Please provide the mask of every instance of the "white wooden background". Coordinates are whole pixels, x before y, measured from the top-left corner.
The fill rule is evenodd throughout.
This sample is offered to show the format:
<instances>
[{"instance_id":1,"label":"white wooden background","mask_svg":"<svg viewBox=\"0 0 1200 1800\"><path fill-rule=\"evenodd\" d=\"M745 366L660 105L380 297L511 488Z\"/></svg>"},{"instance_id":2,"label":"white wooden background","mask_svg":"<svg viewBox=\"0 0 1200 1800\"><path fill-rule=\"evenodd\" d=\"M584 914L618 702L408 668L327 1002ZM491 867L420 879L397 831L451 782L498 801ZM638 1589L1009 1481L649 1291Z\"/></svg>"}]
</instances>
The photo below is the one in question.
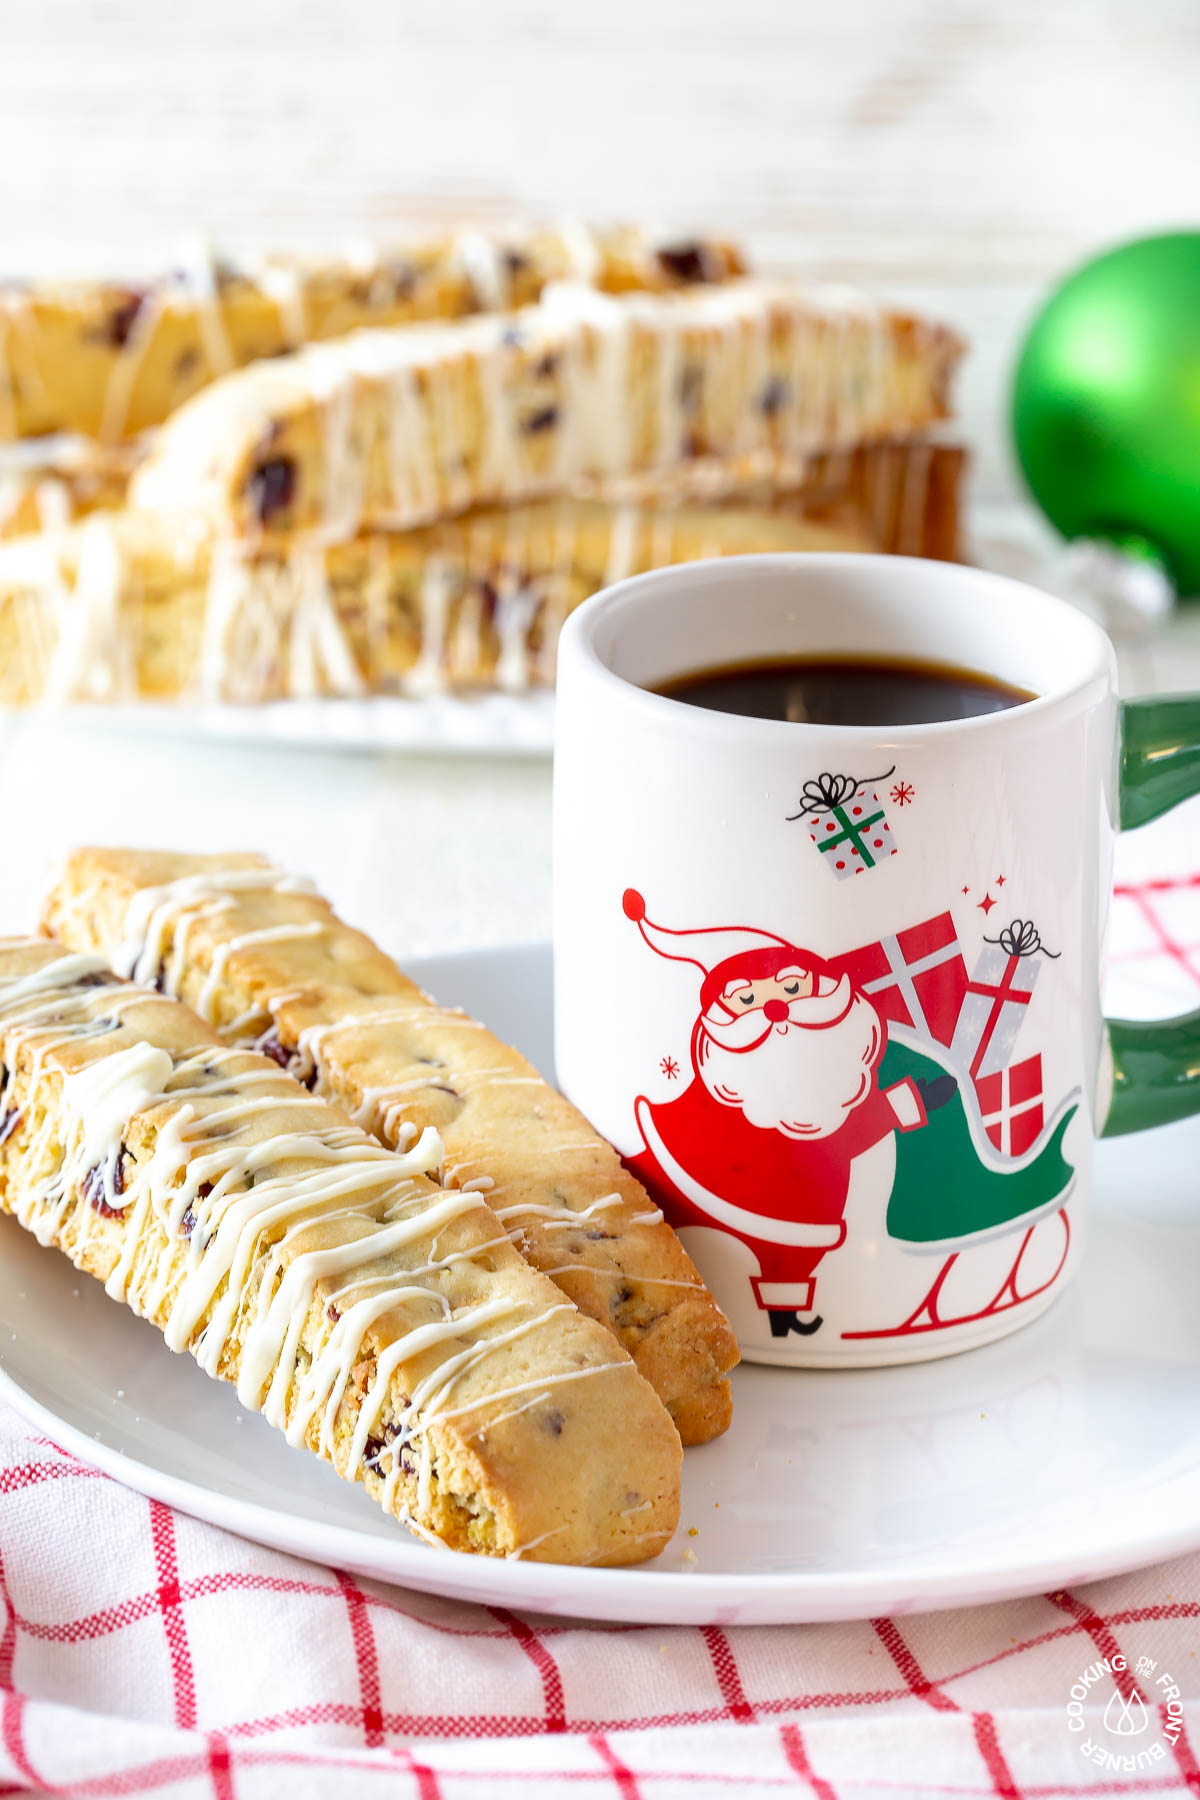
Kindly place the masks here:
<instances>
[{"instance_id":1,"label":"white wooden background","mask_svg":"<svg viewBox=\"0 0 1200 1800\"><path fill-rule=\"evenodd\" d=\"M964 412L980 451L979 491L994 496L1006 491L998 418L1014 338L1045 283L1094 246L1145 229L1194 221L1200 205L1200 4L1194 0L534 0L4 0L0 8L0 266L9 272L167 260L181 233L196 230L236 244L308 242L401 230L444 217L650 217L672 226L709 225L746 238L759 259L857 280L943 311L968 329L976 347L963 384Z\"/></svg>"},{"instance_id":2,"label":"white wooden background","mask_svg":"<svg viewBox=\"0 0 1200 1800\"><path fill-rule=\"evenodd\" d=\"M1094 246L1147 229L1194 222L1200 206L1200 0L600 0L198 0L0 0L0 268L11 274L78 267L139 270L169 261L181 236L195 231L234 245L309 243L404 231L447 218L497 221L516 215L650 218L675 229L707 225L743 237L761 262L848 278L946 314L974 343L960 393L981 502L1003 502L1015 492L1002 429L1007 375L1020 330L1047 283ZM399 902L407 941L418 946L536 934L548 926L546 770L489 765L486 773L425 760L388 774L388 803L416 834L440 899L436 910L411 893ZM344 778L377 795L382 773L346 758Z\"/></svg>"}]
</instances>

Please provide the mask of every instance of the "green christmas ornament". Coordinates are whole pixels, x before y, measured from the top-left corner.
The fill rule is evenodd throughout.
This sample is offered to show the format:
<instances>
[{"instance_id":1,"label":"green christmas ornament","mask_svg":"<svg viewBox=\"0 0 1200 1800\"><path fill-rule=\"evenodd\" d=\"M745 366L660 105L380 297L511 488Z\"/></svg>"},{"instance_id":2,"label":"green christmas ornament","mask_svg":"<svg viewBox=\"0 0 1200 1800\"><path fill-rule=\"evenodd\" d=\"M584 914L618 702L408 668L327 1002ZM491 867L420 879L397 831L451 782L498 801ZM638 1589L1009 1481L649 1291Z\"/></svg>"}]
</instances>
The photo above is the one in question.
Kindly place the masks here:
<instances>
[{"instance_id":1,"label":"green christmas ornament","mask_svg":"<svg viewBox=\"0 0 1200 1800\"><path fill-rule=\"evenodd\" d=\"M1082 266L1052 296L1032 325L1016 366L1012 416L1017 455L1031 491L1050 521L1065 537L1096 539L1161 564L1179 597L1200 596L1200 232L1188 231L1145 238L1113 249Z\"/></svg>"}]
</instances>

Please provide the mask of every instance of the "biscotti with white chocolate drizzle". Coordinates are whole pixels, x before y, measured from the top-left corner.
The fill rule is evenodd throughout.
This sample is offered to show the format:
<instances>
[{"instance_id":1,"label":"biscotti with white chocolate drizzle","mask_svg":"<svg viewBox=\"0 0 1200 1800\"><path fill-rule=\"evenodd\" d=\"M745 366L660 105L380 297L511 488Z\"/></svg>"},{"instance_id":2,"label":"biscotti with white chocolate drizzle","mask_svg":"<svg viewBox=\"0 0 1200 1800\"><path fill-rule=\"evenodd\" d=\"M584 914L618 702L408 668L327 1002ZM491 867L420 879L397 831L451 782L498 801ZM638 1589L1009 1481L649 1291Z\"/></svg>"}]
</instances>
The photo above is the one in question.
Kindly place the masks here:
<instances>
[{"instance_id":1,"label":"biscotti with white chocolate drizzle","mask_svg":"<svg viewBox=\"0 0 1200 1800\"><path fill-rule=\"evenodd\" d=\"M476 513L411 532L369 535L329 545L278 540L274 548L213 542L178 530L170 519L125 510L94 515L74 527L0 544L0 705L78 699L116 702L143 699L248 703L332 695L409 694L494 685L511 692L553 684L559 628L570 611L603 585L651 567L709 556L768 551L871 549L866 535L755 510L696 508L655 509L559 499Z\"/></svg>"},{"instance_id":2,"label":"biscotti with white chocolate drizzle","mask_svg":"<svg viewBox=\"0 0 1200 1800\"><path fill-rule=\"evenodd\" d=\"M438 1188L423 1173L441 1148L429 1133L400 1155L385 1150L263 1056L225 1046L182 1004L109 975L101 961L39 939L0 941L0 1207L162 1330L172 1350L189 1350L207 1372L236 1383L240 1397L426 1537L460 1550L578 1563L636 1562L660 1549L675 1525L680 1447L665 1411L617 1345L520 1259L478 1193Z\"/></svg>"},{"instance_id":3,"label":"biscotti with white chocolate drizzle","mask_svg":"<svg viewBox=\"0 0 1200 1800\"><path fill-rule=\"evenodd\" d=\"M75 948L98 950L125 971L184 997L230 1042L256 1042L390 1145L402 1147L432 1125L445 1143L444 1182L480 1185L520 1252L589 1315L607 1326L657 1391L687 1444L706 1441L725 1429L732 1413L728 1372L738 1359L733 1333L674 1233L615 1151L529 1063L476 1020L433 1003L370 939L342 922L323 898L257 857L91 849L74 851L46 903L44 925Z\"/></svg>"},{"instance_id":4,"label":"biscotti with white chocolate drizzle","mask_svg":"<svg viewBox=\"0 0 1200 1800\"><path fill-rule=\"evenodd\" d=\"M56 537L74 521L97 510L122 506L131 474L145 448L126 444L107 446L76 436L58 436L8 445L0 443L0 542L39 532Z\"/></svg>"},{"instance_id":5,"label":"biscotti with white chocolate drizzle","mask_svg":"<svg viewBox=\"0 0 1200 1800\"><path fill-rule=\"evenodd\" d=\"M304 532L338 540L372 528L404 529L480 505L504 504L572 491L673 498L734 492L759 479L782 485L801 480L810 456L919 430L947 414L950 379L962 348L953 332L845 291L736 280L713 288L609 297L575 283L552 287L537 305L513 314L358 333L226 376L173 414L130 487L134 507L208 520L220 532L248 538Z\"/></svg>"},{"instance_id":6,"label":"biscotti with white chocolate drizzle","mask_svg":"<svg viewBox=\"0 0 1200 1800\"><path fill-rule=\"evenodd\" d=\"M528 227L494 231L462 230L392 246L357 245L339 255L236 258L200 250L174 271L150 282L72 280L0 281L0 441L72 430L112 444L159 424L192 395L230 369L363 328L513 309L536 301L547 283L572 277L611 292L719 282L743 272L743 258L737 247L710 237L678 240L630 227L592 229L577 223L554 228Z\"/></svg>"}]
</instances>

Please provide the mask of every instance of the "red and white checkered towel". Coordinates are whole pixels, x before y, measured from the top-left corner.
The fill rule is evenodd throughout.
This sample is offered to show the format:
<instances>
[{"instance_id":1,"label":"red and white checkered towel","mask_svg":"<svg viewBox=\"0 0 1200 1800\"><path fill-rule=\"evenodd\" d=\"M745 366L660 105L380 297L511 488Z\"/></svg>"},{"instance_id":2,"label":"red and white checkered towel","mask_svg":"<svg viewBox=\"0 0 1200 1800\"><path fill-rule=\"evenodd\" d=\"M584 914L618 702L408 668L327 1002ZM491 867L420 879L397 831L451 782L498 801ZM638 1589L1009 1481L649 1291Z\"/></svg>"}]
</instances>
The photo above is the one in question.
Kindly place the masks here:
<instances>
[{"instance_id":1,"label":"red and white checkered towel","mask_svg":"<svg viewBox=\"0 0 1200 1800\"><path fill-rule=\"evenodd\" d=\"M346 1794L436 1800L588 1794L622 1800L794 1793L820 1800L941 1796L1200 1793L1200 1553L1094 1586L981 1608L893 1620L787 1628L682 1628L564 1625L385 1588L264 1550L145 1500L67 1456L0 1408L0 1793L43 1791L75 1796L151 1795L166 1800L308 1800ZM1112 928L1116 1011L1173 1011L1200 989L1200 875L1128 883L1118 890ZM1126 1740L1129 1769L1096 1766L1066 1724L1070 1691L1081 1671L1118 1655L1150 1706L1150 1728ZM1121 1750L1122 1740L1099 1731L1111 1677L1083 1701L1087 1732ZM1149 1667L1174 1671L1183 1711L1165 1706Z\"/></svg>"}]
</instances>

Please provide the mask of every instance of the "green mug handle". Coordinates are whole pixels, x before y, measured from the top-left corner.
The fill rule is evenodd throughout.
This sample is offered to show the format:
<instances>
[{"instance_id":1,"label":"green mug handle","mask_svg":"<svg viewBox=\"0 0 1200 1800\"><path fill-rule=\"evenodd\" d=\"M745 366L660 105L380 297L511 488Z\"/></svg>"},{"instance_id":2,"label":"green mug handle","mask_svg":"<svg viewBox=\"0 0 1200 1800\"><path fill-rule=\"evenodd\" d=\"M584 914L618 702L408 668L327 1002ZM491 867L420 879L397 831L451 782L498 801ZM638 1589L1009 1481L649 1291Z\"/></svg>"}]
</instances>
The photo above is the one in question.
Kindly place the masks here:
<instances>
[{"instance_id":1,"label":"green mug handle","mask_svg":"<svg viewBox=\"0 0 1200 1800\"><path fill-rule=\"evenodd\" d=\"M1113 1065L1113 1097L1100 1135L1113 1136L1165 1124L1200 1111L1200 1014L1200 1009L1162 1021L1108 1020L1107 1025ZM1200 791L1200 694L1124 701L1120 710L1119 827L1124 830L1144 825Z\"/></svg>"}]
</instances>

